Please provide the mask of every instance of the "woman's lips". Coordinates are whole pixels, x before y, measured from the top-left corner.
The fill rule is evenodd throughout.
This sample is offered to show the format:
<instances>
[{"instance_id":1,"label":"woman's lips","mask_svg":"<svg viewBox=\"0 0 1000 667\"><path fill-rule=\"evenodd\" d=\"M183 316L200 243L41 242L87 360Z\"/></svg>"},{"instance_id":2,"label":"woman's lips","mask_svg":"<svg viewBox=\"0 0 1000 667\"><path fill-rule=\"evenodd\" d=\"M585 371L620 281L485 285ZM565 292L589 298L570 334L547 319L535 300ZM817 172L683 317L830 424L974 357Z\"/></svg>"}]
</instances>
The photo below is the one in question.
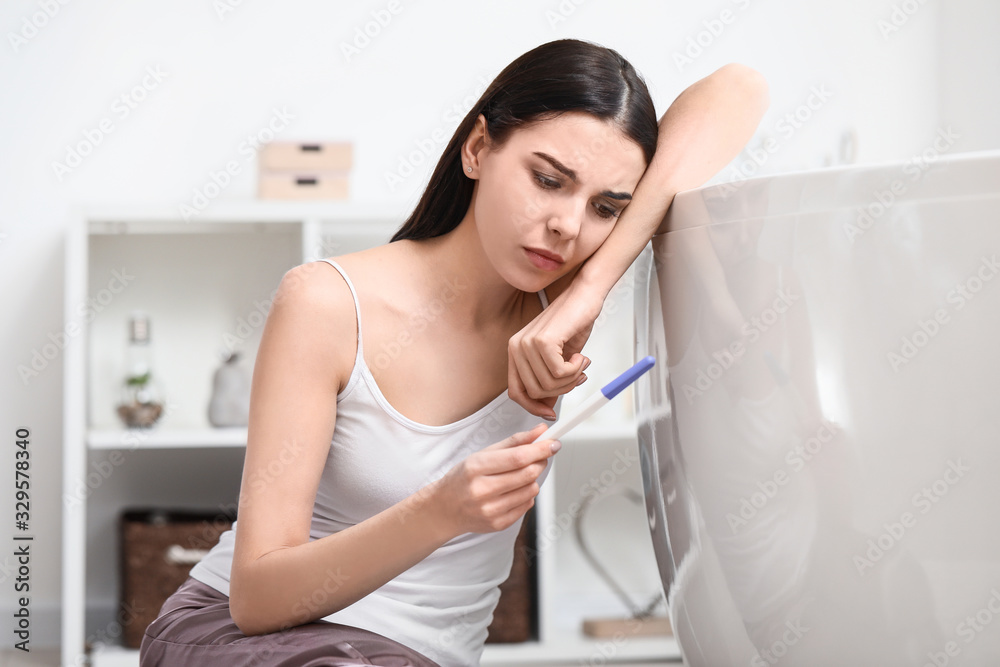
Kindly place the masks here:
<instances>
[{"instance_id":1,"label":"woman's lips","mask_svg":"<svg viewBox=\"0 0 1000 667\"><path fill-rule=\"evenodd\" d=\"M560 269L564 262L559 262L526 248L525 251L531 261L537 268L550 271Z\"/></svg>"}]
</instances>

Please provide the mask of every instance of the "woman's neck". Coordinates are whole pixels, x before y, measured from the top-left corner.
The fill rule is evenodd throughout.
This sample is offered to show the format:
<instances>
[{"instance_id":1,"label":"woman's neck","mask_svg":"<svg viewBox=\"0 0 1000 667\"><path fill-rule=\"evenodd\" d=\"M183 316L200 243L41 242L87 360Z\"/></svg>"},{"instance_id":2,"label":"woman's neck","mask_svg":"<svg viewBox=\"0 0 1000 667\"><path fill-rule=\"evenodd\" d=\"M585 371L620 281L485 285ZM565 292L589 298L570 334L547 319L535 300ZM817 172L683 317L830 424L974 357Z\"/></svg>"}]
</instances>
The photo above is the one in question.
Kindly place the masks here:
<instances>
[{"instance_id":1,"label":"woman's neck","mask_svg":"<svg viewBox=\"0 0 1000 667\"><path fill-rule=\"evenodd\" d=\"M484 252L471 211L460 224L449 233L429 239L405 242L405 253L413 263L413 273L419 276L420 284L418 288L431 312L440 312L440 317L457 329L477 332L509 327L513 323L519 324L523 316L526 297L537 300L535 296L512 286L495 270Z\"/></svg>"}]
</instances>

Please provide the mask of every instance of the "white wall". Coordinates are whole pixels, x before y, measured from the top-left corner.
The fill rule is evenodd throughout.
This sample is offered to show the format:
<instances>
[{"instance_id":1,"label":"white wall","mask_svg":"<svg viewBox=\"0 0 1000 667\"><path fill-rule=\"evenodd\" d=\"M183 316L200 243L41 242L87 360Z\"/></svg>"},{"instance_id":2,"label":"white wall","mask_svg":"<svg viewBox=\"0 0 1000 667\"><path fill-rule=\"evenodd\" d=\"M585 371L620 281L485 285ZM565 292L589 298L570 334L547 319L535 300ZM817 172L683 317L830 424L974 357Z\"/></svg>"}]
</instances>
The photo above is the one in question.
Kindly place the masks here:
<instances>
[{"instance_id":1,"label":"white wall","mask_svg":"<svg viewBox=\"0 0 1000 667\"><path fill-rule=\"evenodd\" d=\"M347 139L355 142L354 199L395 203L402 219L425 183L433 154L394 190L385 178L438 129L449 135L486 83L517 55L550 39L579 36L621 51L645 75L660 114L685 86L732 60L760 69L771 83L772 106L751 146L772 135L780 146L758 173L803 169L837 162L841 133L856 129L859 162L903 160L927 147L942 122L961 126L963 150L999 147L1000 136L993 122L997 103L996 5L983 0L963 0L945 5L926 0L896 3L899 29L884 35L878 23L893 18L892 1L846 0L838 3L745 0L692 3L627 0L512 0L501 3L398 0L401 10L359 54L348 60L341 49L389 0L348 3L301 0L268 3L246 0L221 15L216 8L239 0L174 0L169 2L6 0L0 7L0 156L0 271L3 320L0 430L9 472L14 430L25 425L33 432L32 531L36 535L32 587L33 605L51 625L36 626L35 643L57 642L60 581L62 358L58 354L36 375L22 379L18 372L63 328L63 234L72 205L111 202L157 203L177 207L229 160L238 160L243 170L220 197L240 199L255 196L254 164L240 149L241 141L265 127L277 108L294 116L278 139ZM60 179L52 167L104 120L113 129L81 164ZM125 117L119 98L140 84L151 69L164 76ZM798 111L811 117L789 137L780 121L807 103L816 88L830 92L830 100ZM0 575L5 601L11 588L12 549L2 549ZM700 37L706 45L689 66L678 67L674 58ZM2 516L13 516L12 492L0 492ZM725 11L728 22L716 37L706 28ZM42 11L45 4L59 9L49 18ZM728 180L733 173L727 169L716 180Z\"/></svg>"},{"instance_id":2,"label":"white wall","mask_svg":"<svg viewBox=\"0 0 1000 667\"><path fill-rule=\"evenodd\" d=\"M939 70L942 123L952 125L953 132L959 135L954 150L961 151L1000 146L1000 36L1000 2L989 2L978 0L949 0L940 7L941 24L940 33L941 53Z\"/></svg>"}]
</instances>

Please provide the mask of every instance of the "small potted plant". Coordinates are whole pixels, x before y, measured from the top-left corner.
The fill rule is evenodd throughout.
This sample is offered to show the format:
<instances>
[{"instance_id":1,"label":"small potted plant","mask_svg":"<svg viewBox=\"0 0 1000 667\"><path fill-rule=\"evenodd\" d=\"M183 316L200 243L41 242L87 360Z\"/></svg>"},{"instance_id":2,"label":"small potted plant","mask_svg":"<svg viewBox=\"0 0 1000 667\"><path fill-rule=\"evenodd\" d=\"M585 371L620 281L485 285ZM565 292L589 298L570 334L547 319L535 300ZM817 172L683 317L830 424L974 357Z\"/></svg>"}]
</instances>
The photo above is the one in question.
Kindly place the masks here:
<instances>
[{"instance_id":1,"label":"small potted plant","mask_svg":"<svg viewBox=\"0 0 1000 667\"><path fill-rule=\"evenodd\" d=\"M163 411L163 406L158 389L152 379L149 360L149 321L147 316L139 311L132 315L128 353L129 371L124 381L120 403L117 407L117 414L128 428L150 428L157 422Z\"/></svg>"}]
</instances>

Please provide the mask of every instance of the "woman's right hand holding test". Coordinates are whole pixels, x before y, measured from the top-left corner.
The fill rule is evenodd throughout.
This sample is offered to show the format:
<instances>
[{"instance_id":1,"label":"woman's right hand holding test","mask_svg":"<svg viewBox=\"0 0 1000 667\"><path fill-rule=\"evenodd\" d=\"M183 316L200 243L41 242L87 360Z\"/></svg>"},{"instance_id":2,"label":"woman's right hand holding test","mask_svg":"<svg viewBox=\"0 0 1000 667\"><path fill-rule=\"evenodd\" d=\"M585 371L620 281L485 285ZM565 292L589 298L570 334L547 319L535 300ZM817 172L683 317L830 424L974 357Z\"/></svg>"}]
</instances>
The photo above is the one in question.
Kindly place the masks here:
<instances>
[{"instance_id":1,"label":"woman's right hand holding test","mask_svg":"<svg viewBox=\"0 0 1000 667\"><path fill-rule=\"evenodd\" d=\"M432 484L435 509L452 534L497 532L511 526L533 506L535 497L539 491L537 480L546 467L548 460L558 449L558 445L553 448L555 441L548 439L532 442L547 429L547 424L539 424L531 430L517 433L468 456Z\"/></svg>"}]
</instances>

